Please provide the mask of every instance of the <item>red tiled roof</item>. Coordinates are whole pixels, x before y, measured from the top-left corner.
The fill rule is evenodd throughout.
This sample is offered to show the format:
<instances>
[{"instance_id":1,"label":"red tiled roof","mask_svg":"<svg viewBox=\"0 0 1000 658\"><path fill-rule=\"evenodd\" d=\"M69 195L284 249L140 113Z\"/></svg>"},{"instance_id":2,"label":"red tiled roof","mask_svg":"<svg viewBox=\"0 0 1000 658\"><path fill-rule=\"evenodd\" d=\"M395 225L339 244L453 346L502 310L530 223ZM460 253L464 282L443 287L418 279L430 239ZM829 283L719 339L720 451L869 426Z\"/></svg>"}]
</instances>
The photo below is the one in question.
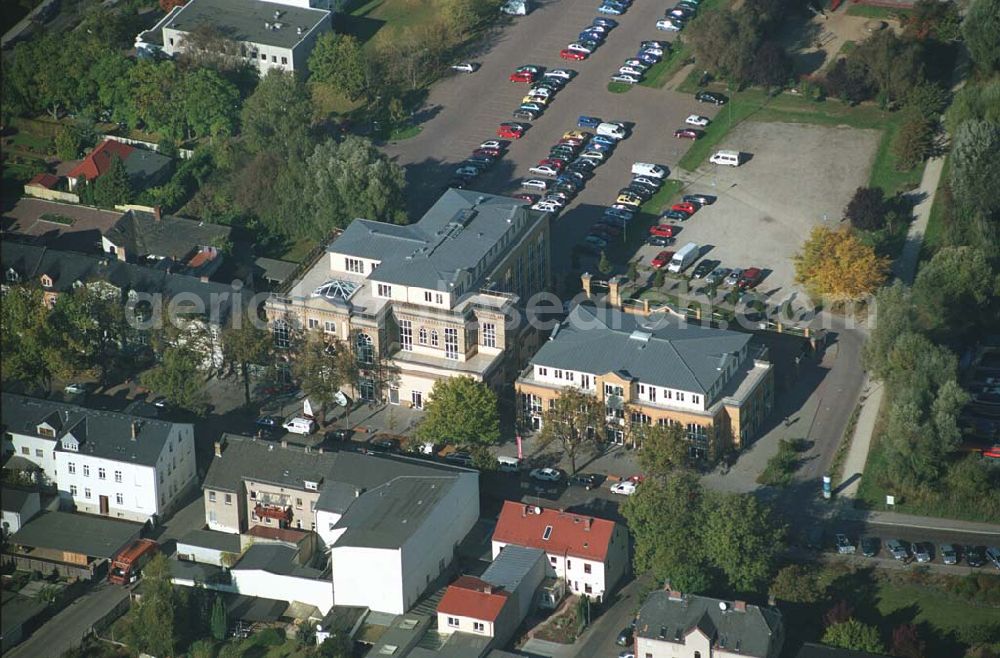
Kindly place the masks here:
<instances>
[{"instance_id":1,"label":"red tiled roof","mask_svg":"<svg viewBox=\"0 0 1000 658\"><path fill-rule=\"evenodd\" d=\"M27 183L30 185L36 185L48 189L54 188L59 183L59 177L48 173L38 173Z\"/></svg>"},{"instance_id":2,"label":"red tiled roof","mask_svg":"<svg viewBox=\"0 0 1000 658\"><path fill-rule=\"evenodd\" d=\"M562 554L601 562L605 561L615 526L613 521L578 514L543 508L512 501L505 501L492 540L502 543L541 549L550 554ZM547 540L543 538L546 528L552 526Z\"/></svg>"},{"instance_id":3,"label":"red tiled roof","mask_svg":"<svg viewBox=\"0 0 1000 658\"><path fill-rule=\"evenodd\" d=\"M113 140L107 139L96 147L75 167L66 175L73 180L82 176L89 182L109 171L114 155L117 155L123 162L135 148L126 144Z\"/></svg>"},{"instance_id":4,"label":"red tiled roof","mask_svg":"<svg viewBox=\"0 0 1000 658\"><path fill-rule=\"evenodd\" d=\"M448 587L438 606L437 611L441 613L468 617L479 620L494 622L507 601L508 593L478 578L470 576L462 576Z\"/></svg>"}]
</instances>

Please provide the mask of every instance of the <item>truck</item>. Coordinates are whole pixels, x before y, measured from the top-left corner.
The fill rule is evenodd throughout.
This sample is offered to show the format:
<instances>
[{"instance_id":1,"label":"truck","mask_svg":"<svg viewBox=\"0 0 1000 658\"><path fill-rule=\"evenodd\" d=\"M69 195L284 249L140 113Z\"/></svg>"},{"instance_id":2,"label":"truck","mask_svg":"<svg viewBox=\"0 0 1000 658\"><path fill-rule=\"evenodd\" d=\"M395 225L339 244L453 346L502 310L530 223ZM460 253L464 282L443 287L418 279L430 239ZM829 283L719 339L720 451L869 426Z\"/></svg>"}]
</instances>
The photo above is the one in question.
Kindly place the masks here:
<instances>
[{"instance_id":1,"label":"truck","mask_svg":"<svg viewBox=\"0 0 1000 658\"><path fill-rule=\"evenodd\" d=\"M158 543L149 539L136 539L116 554L109 565L108 580L111 584L126 585L133 583L137 580L143 567L156 555L159 549Z\"/></svg>"},{"instance_id":2,"label":"truck","mask_svg":"<svg viewBox=\"0 0 1000 658\"><path fill-rule=\"evenodd\" d=\"M680 273L693 263L697 259L700 254L700 249L698 244L693 242L687 244L675 253L667 267L668 271L675 273Z\"/></svg>"}]
</instances>

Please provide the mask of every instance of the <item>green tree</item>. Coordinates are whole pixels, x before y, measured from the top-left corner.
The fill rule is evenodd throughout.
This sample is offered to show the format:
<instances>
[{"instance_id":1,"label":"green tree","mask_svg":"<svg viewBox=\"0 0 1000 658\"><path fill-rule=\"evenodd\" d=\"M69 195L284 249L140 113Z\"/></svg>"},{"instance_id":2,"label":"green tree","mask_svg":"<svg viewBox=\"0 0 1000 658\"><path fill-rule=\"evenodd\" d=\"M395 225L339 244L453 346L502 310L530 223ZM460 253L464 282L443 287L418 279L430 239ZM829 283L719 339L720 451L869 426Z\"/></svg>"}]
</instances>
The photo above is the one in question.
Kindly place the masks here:
<instances>
[{"instance_id":1,"label":"green tree","mask_svg":"<svg viewBox=\"0 0 1000 658\"><path fill-rule=\"evenodd\" d=\"M740 591L761 591L773 578L777 557L783 549L783 528L776 523L769 508L752 495L714 494L703 502L702 544L708 561L724 573L733 589Z\"/></svg>"},{"instance_id":2,"label":"green tree","mask_svg":"<svg viewBox=\"0 0 1000 658\"><path fill-rule=\"evenodd\" d=\"M122 353L129 331L121 298L115 290L106 288L101 284L88 285L60 295L49 319L53 332L52 349L58 352L59 374L66 379L85 373L96 373L98 380L102 385L108 383L110 374L119 366L123 357Z\"/></svg>"},{"instance_id":3,"label":"green tree","mask_svg":"<svg viewBox=\"0 0 1000 658\"><path fill-rule=\"evenodd\" d=\"M244 139L253 152L274 151L291 158L303 158L311 144L311 127L313 108L310 94L300 79L293 74L272 69L267 73L244 103L241 118Z\"/></svg>"},{"instance_id":4,"label":"green tree","mask_svg":"<svg viewBox=\"0 0 1000 658\"><path fill-rule=\"evenodd\" d=\"M997 244L995 239L997 219L1000 214L1000 195L993 193L993 186L1000 177L1000 163L995 155L1000 149L1000 124L979 120L970 120L961 124L955 132L950 167L950 183L956 199L964 207L979 214L985 243Z\"/></svg>"},{"instance_id":5,"label":"green tree","mask_svg":"<svg viewBox=\"0 0 1000 658\"><path fill-rule=\"evenodd\" d=\"M158 554L143 568L143 595L128 613L126 630L127 642L131 648L155 656L169 656L174 655L179 632L175 622L178 614L177 598L172 586L169 564L164 554Z\"/></svg>"},{"instance_id":6,"label":"green tree","mask_svg":"<svg viewBox=\"0 0 1000 658\"><path fill-rule=\"evenodd\" d=\"M898 281L891 285L877 291L870 318L871 330L863 348L862 361L865 366L876 378L884 380L890 375L889 358L896 341L902 335L916 330L917 323L909 288L904 284Z\"/></svg>"},{"instance_id":7,"label":"green tree","mask_svg":"<svg viewBox=\"0 0 1000 658\"><path fill-rule=\"evenodd\" d=\"M346 350L346 346L335 342L328 342L323 334L317 330L309 332L300 343L295 358L292 362L292 371L311 404L319 404L321 418L325 421L327 409L335 400L346 383L345 378L333 356L336 352Z\"/></svg>"},{"instance_id":8,"label":"green tree","mask_svg":"<svg viewBox=\"0 0 1000 658\"><path fill-rule=\"evenodd\" d=\"M466 448L495 445L500 437L498 404L496 395L486 384L465 376L436 380L427 403L424 418L416 430L416 436L421 442L454 444Z\"/></svg>"},{"instance_id":9,"label":"green tree","mask_svg":"<svg viewBox=\"0 0 1000 658\"><path fill-rule=\"evenodd\" d=\"M824 589L820 584L814 569L804 565L792 564L779 570L771 584L769 592L775 599L786 602L795 603L816 603L824 594Z\"/></svg>"},{"instance_id":10,"label":"green tree","mask_svg":"<svg viewBox=\"0 0 1000 658\"><path fill-rule=\"evenodd\" d=\"M972 247L945 247L938 250L930 260L921 266L912 289L912 305L922 327L932 335L947 340L962 339L990 325L1000 313L1000 274L995 270L982 250Z\"/></svg>"},{"instance_id":11,"label":"green tree","mask_svg":"<svg viewBox=\"0 0 1000 658\"><path fill-rule=\"evenodd\" d=\"M340 37L338 33L330 31L319 36L308 59L308 65L311 81L330 84L336 76L340 64L339 60L338 43Z\"/></svg>"},{"instance_id":12,"label":"green tree","mask_svg":"<svg viewBox=\"0 0 1000 658\"><path fill-rule=\"evenodd\" d=\"M654 479L644 482L634 495L628 497L621 510L635 539L634 565L637 572L650 571L657 580L666 581L673 588L692 593L705 592L712 584L711 570L704 557L704 551L700 541L701 510L703 493L696 475L686 470L666 480Z\"/></svg>"},{"instance_id":13,"label":"green tree","mask_svg":"<svg viewBox=\"0 0 1000 658\"><path fill-rule=\"evenodd\" d=\"M83 137L82 132L72 125L63 125L58 130L55 137L55 141L56 155L63 160L72 160L80 157L83 146Z\"/></svg>"},{"instance_id":14,"label":"green tree","mask_svg":"<svg viewBox=\"0 0 1000 658\"><path fill-rule=\"evenodd\" d=\"M210 625L212 637L219 642L226 640L228 629L228 620L226 606L221 596L216 596L212 608Z\"/></svg>"},{"instance_id":15,"label":"green tree","mask_svg":"<svg viewBox=\"0 0 1000 658\"><path fill-rule=\"evenodd\" d=\"M823 644L856 651L864 651L877 654L882 654L886 651L877 628L863 623L854 618L850 618L846 621L834 624L828 627L824 633L822 639Z\"/></svg>"},{"instance_id":16,"label":"green tree","mask_svg":"<svg viewBox=\"0 0 1000 658\"><path fill-rule=\"evenodd\" d=\"M184 116L187 138L211 135L228 135L235 132L240 98L237 88L212 69L205 68L197 68L185 74L179 88L180 108Z\"/></svg>"},{"instance_id":17,"label":"green tree","mask_svg":"<svg viewBox=\"0 0 1000 658\"><path fill-rule=\"evenodd\" d=\"M181 77L174 62L170 60L158 61L143 59L130 69L128 80L130 104L124 111L128 116L126 120L129 125L134 128L144 124L147 130L181 138L183 113L178 111L177 104L180 89Z\"/></svg>"},{"instance_id":18,"label":"green tree","mask_svg":"<svg viewBox=\"0 0 1000 658\"><path fill-rule=\"evenodd\" d=\"M41 289L22 285L14 285L3 292L0 307L0 370L4 382L17 381L32 389L47 389L52 383L52 352L53 338L48 320L50 311L43 301Z\"/></svg>"},{"instance_id":19,"label":"green tree","mask_svg":"<svg viewBox=\"0 0 1000 658\"><path fill-rule=\"evenodd\" d=\"M203 413L206 407L204 389L205 379L200 367L205 357L190 344L162 338L163 345L159 352L159 363L142 375L142 384L157 393L166 396L173 405L197 414Z\"/></svg>"},{"instance_id":20,"label":"green tree","mask_svg":"<svg viewBox=\"0 0 1000 658\"><path fill-rule=\"evenodd\" d=\"M608 258L605 252L602 250L600 255L600 259L598 265L598 271L605 275L609 275L613 270L613 265Z\"/></svg>"},{"instance_id":21,"label":"green tree","mask_svg":"<svg viewBox=\"0 0 1000 658\"><path fill-rule=\"evenodd\" d=\"M968 84L962 87L956 94L945 115L946 125L949 132L954 135L960 125L967 121L973 120L984 121L994 124L1000 124L1000 77L975 84Z\"/></svg>"},{"instance_id":22,"label":"green tree","mask_svg":"<svg viewBox=\"0 0 1000 658\"><path fill-rule=\"evenodd\" d=\"M245 405L249 406L251 402L250 387L250 365L269 365L273 360L273 340L271 335L266 329L254 325L253 318L241 312L234 319L233 323L224 330L221 336L223 358L230 369L237 369L244 386Z\"/></svg>"},{"instance_id":23,"label":"green tree","mask_svg":"<svg viewBox=\"0 0 1000 658\"><path fill-rule=\"evenodd\" d=\"M883 190L877 187L859 187L844 211L845 216L855 228L866 230L878 230L884 227L887 210L887 206Z\"/></svg>"},{"instance_id":24,"label":"green tree","mask_svg":"<svg viewBox=\"0 0 1000 658\"><path fill-rule=\"evenodd\" d=\"M354 102L364 96L368 88L366 72L366 58L359 40L354 35L344 34L328 41L315 60L316 69L311 69L315 78L319 81L327 83ZM310 56L310 68L315 61Z\"/></svg>"},{"instance_id":25,"label":"green tree","mask_svg":"<svg viewBox=\"0 0 1000 658\"><path fill-rule=\"evenodd\" d=\"M118 52L106 52L95 61L89 72L89 76L97 91L97 101L102 109L110 110L112 119L118 121L127 121L130 116L131 91L129 85L131 70L134 65L133 61Z\"/></svg>"},{"instance_id":26,"label":"green tree","mask_svg":"<svg viewBox=\"0 0 1000 658\"><path fill-rule=\"evenodd\" d=\"M936 121L948 106L950 94L943 86L932 82L923 82L910 89L905 98L905 106L909 111L917 113L929 121Z\"/></svg>"},{"instance_id":27,"label":"green tree","mask_svg":"<svg viewBox=\"0 0 1000 658\"><path fill-rule=\"evenodd\" d=\"M1000 68L1000 40L996 39L1000 31L1000 3L995 0L974 0L969 7L962 25L962 29L967 47L977 67L987 74Z\"/></svg>"},{"instance_id":28,"label":"green tree","mask_svg":"<svg viewBox=\"0 0 1000 658\"><path fill-rule=\"evenodd\" d=\"M666 478L677 470L687 467L690 461L689 450L689 441L684 428L679 422L669 426L651 425L640 425L636 430L636 441L639 446L639 464L642 472L651 477Z\"/></svg>"},{"instance_id":29,"label":"green tree","mask_svg":"<svg viewBox=\"0 0 1000 658\"><path fill-rule=\"evenodd\" d=\"M572 472L576 473L577 457L585 452L596 450L601 438L599 431L603 426L603 406L600 401L576 388L567 387L561 391L553 406L543 412L542 428L539 434L539 445L544 448L554 444L559 444L570 459Z\"/></svg>"},{"instance_id":30,"label":"green tree","mask_svg":"<svg viewBox=\"0 0 1000 658\"><path fill-rule=\"evenodd\" d=\"M130 202L133 192L128 174L122 161L117 155L113 155L109 170L92 182L95 205L106 208L112 208L117 205L126 204Z\"/></svg>"},{"instance_id":31,"label":"green tree","mask_svg":"<svg viewBox=\"0 0 1000 658\"><path fill-rule=\"evenodd\" d=\"M896 168L901 171L909 171L925 160L932 152L934 137L934 129L931 120L917 112L910 112L909 116L902 122L897 133L894 138L892 147L896 162Z\"/></svg>"}]
</instances>

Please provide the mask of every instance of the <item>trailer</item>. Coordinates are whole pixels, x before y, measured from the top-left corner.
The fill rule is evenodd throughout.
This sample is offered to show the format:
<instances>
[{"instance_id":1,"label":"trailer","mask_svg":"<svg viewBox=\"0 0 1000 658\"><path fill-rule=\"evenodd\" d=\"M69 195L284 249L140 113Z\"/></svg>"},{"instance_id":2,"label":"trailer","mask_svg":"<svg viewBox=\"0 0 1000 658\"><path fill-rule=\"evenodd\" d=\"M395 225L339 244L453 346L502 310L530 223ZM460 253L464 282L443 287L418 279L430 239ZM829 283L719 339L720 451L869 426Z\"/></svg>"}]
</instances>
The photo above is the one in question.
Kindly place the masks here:
<instances>
[{"instance_id":1,"label":"trailer","mask_svg":"<svg viewBox=\"0 0 1000 658\"><path fill-rule=\"evenodd\" d=\"M108 581L113 584L126 585L133 583L138 579L142 569L157 553L159 549L158 543L149 539L137 539L117 553L112 560L108 572Z\"/></svg>"}]
</instances>

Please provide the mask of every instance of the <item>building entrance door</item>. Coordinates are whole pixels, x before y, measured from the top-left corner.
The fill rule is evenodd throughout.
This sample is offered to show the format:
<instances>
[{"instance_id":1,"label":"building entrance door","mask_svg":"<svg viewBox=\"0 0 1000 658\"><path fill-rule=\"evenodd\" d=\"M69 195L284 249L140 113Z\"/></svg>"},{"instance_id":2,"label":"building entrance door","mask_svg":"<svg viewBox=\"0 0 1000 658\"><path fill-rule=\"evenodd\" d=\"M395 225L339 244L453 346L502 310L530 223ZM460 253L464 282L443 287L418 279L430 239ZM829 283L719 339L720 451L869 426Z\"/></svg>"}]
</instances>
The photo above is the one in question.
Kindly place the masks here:
<instances>
[{"instance_id":1,"label":"building entrance door","mask_svg":"<svg viewBox=\"0 0 1000 658\"><path fill-rule=\"evenodd\" d=\"M109 515L109 501L108 496L102 495L99 498L99 507L101 515Z\"/></svg>"}]
</instances>

